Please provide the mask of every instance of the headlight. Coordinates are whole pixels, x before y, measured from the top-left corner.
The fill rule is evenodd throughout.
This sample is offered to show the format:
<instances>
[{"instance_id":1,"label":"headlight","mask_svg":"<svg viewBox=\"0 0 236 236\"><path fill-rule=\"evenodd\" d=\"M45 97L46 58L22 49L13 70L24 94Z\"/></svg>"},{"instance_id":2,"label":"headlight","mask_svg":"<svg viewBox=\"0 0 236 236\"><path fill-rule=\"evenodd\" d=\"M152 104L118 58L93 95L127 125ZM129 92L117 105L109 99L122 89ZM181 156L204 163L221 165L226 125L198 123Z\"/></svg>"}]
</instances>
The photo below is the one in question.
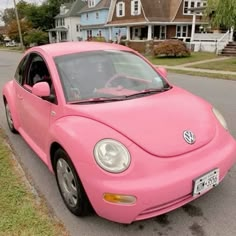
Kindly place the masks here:
<instances>
[{"instance_id":1,"label":"headlight","mask_svg":"<svg viewBox=\"0 0 236 236\"><path fill-rule=\"evenodd\" d=\"M115 173L119 173L124 171L129 167L130 163L130 155L127 149L124 145L117 141L110 139L105 139L100 141L95 145L94 152L94 156L97 163L101 168L109 172Z\"/></svg>"},{"instance_id":2,"label":"headlight","mask_svg":"<svg viewBox=\"0 0 236 236\"><path fill-rule=\"evenodd\" d=\"M212 110L215 116L222 126L227 130L228 130L227 124L223 116L217 109L213 108Z\"/></svg>"}]
</instances>

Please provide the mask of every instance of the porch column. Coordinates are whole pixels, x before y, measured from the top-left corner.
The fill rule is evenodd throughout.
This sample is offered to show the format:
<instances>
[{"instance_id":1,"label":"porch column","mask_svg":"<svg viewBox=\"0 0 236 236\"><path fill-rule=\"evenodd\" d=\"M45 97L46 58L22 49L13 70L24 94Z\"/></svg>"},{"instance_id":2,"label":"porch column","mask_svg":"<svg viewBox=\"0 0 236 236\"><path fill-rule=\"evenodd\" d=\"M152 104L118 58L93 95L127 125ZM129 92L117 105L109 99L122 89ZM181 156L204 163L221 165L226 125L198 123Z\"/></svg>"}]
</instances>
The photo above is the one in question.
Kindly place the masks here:
<instances>
[{"instance_id":1,"label":"porch column","mask_svg":"<svg viewBox=\"0 0 236 236\"><path fill-rule=\"evenodd\" d=\"M59 33L60 32L56 31L56 42L58 43L60 41L59 38Z\"/></svg>"},{"instance_id":2,"label":"porch column","mask_svg":"<svg viewBox=\"0 0 236 236\"><path fill-rule=\"evenodd\" d=\"M233 37L234 31L234 27L231 27L230 32L229 42L233 42Z\"/></svg>"},{"instance_id":3,"label":"porch column","mask_svg":"<svg viewBox=\"0 0 236 236\"><path fill-rule=\"evenodd\" d=\"M49 31L48 33L49 39L49 43L52 43L52 32Z\"/></svg>"},{"instance_id":4,"label":"porch column","mask_svg":"<svg viewBox=\"0 0 236 236\"><path fill-rule=\"evenodd\" d=\"M126 34L126 38L129 42L130 38L130 26L127 26Z\"/></svg>"},{"instance_id":5,"label":"porch column","mask_svg":"<svg viewBox=\"0 0 236 236\"><path fill-rule=\"evenodd\" d=\"M110 42L112 39L112 27L109 27L109 37L108 35Z\"/></svg>"},{"instance_id":6,"label":"porch column","mask_svg":"<svg viewBox=\"0 0 236 236\"><path fill-rule=\"evenodd\" d=\"M191 38L191 42L195 41L194 40L195 29L196 21L196 13L194 10L193 14L192 25Z\"/></svg>"},{"instance_id":7,"label":"porch column","mask_svg":"<svg viewBox=\"0 0 236 236\"><path fill-rule=\"evenodd\" d=\"M148 25L148 33L147 40L150 40L148 41L152 40L152 25Z\"/></svg>"}]
</instances>

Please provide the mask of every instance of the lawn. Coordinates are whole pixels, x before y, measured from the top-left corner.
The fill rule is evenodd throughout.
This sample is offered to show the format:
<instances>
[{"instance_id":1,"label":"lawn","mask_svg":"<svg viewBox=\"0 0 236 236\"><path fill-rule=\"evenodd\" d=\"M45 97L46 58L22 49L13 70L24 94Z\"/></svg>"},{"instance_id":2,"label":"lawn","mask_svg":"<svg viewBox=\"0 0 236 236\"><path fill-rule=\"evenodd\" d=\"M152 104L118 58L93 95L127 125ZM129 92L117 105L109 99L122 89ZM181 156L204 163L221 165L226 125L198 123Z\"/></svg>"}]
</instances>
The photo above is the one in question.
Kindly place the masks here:
<instances>
[{"instance_id":1,"label":"lawn","mask_svg":"<svg viewBox=\"0 0 236 236\"><path fill-rule=\"evenodd\" d=\"M217 73L219 74L214 73L198 72L193 71L189 71L178 69L168 69L168 73L169 72L180 74L187 75L202 77L206 77L214 79L219 79L232 80L236 80L236 76L235 75L223 74Z\"/></svg>"},{"instance_id":2,"label":"lawn","mask_svg":"<svg viewBox=\"0 0 236 236\"><path fill-rule=\"evenodd\" d=\"M36 202L36 197L31 193L29 189L23 180L21 172L17 169L17 165L16 161L12 157L12 153L6 144L4 135L2 130L0 128L0 184L1 188L0 193L0 236L21 236L26 235L39 236L68 235L65 230L62 224L58 221L51 215L50 215L44 202L42 201Z\"/></svg>"},{"instance_id":3,"label":"lawn","mask_svg":"<svg viewBox=\"0 0 236 236\"><path fill-rule=\"evenodd\" d=\"M207 69L214 70L231 71L236 72L236 57L232 58L230 58L225 60L212 62L208 63L199 64L191 66L192 68L196 68Z\"/></svg>"},{"instance_id":4,"label":"lawn","mask_svg":"<svg viewBox=\"0 0 236 236\"><path fill-rule=\"evenodd\" d=\"M176 58L156 58L151 56L147 57L152 63L158 65L175 66L188 63L201 61L204 60L213 59L218 57L217 55L213 53L203 52L192 52L190 57Z\"/></svg>"}]
</instances>

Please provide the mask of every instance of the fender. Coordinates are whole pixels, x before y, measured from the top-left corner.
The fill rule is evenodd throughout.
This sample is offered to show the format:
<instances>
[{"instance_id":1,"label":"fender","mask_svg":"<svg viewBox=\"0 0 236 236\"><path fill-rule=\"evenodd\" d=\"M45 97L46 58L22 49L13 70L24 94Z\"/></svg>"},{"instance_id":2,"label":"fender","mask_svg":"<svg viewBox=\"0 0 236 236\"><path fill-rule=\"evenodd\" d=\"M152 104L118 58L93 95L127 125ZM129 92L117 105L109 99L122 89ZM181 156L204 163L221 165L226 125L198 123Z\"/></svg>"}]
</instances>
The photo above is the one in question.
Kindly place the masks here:
<instances>
[{"instance_id":1,"label":"fender","mask_svg":"<svg viewBox=\"0 0 236 236\"><path fill-rule=\"evenodd\" d=\"M66 151L74 165L80 174L81 164L88 166L93 165L97 165L94 159L93 152L94 147L98 141L103 139L108 138L114 139L122 143L127 147L133 143L121 134L109 127L99 122L89 118L77 116L68 116L57 120L51 127L49 131L48 149L47 161L49 170L53 170L51 161L50 152L53 143L58 143Z\"/></svg>"},{"instance_id":2,"label":"fender","mask_svg":"<svg viewBox=\"0 0 236 236\"><path fill-rule=\"evenodd\" d=\"M19 118L18 118L16 106L15 100L16 100L15 96L16 96L14 83L16 82L13 80L12 80L8 82L4 85L2 92L4 98L5 96L6 101L8 102L12 117L15 129L18 130L20 126Z\"/></svg>"}]
</instances>

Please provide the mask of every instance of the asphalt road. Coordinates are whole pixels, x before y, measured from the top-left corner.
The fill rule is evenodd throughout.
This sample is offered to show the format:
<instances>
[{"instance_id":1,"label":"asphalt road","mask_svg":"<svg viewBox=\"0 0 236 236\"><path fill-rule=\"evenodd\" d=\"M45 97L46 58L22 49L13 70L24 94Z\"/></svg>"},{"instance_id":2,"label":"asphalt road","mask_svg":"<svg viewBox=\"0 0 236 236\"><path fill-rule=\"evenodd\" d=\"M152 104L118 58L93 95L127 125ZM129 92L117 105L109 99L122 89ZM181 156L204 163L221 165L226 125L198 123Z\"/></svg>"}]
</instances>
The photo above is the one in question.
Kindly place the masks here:
<instances>
[{"instance_id":1,"label":"asphalt road","mask_svg":"<svg viewBox=\"0 0 236 236\"><path fill-rule=\"evenodd\" d=\"M14 135L9 132L6 121L3 103L1 101L0 106L0 125L5 130L11 144L19 160L27 174L36 188L46 200L49 206L57 217L63 222L72 236L96 236L100 235L104 236L133 235L137 236L141 235L174 236L232 236L236 235L236 226L235 222L236 216L236 166L232 169L224 180L219 186L197 200L183 207L164 215L147 220L134 223L128 226L107 221L95 215L95 214L85 218L78 218L72 215L65 207L59 194L54 177L19 135ZM234 137L236 137L236 82L231 81L207 79L205 78L169 74L169 79L172 83L184 88L204 98L216 106L225 116L231 132ZM16 66L21 56L19 53L0 51L0 88L7 81L13 77Z\"/></svg>"}]
</instances>

